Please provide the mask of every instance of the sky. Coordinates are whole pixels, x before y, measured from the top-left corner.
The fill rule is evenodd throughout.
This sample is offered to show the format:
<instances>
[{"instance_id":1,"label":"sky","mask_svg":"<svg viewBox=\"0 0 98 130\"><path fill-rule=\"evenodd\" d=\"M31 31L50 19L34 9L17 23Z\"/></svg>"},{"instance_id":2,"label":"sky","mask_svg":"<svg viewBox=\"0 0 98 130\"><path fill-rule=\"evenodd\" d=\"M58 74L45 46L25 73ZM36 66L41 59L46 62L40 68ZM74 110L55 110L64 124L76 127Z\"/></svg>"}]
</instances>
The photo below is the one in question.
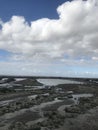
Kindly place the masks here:
<instances>
[{"instance_id":1,"label":"sky","mask_svg":"<svg viewBox=\"0 0 98 130\"><path fill-rule=\"evenodd\" d=\"M98 77L98 19L98 0L0 0L0 75L34 75L45 76L78 77Z\"/></svg>"}]
</instances>

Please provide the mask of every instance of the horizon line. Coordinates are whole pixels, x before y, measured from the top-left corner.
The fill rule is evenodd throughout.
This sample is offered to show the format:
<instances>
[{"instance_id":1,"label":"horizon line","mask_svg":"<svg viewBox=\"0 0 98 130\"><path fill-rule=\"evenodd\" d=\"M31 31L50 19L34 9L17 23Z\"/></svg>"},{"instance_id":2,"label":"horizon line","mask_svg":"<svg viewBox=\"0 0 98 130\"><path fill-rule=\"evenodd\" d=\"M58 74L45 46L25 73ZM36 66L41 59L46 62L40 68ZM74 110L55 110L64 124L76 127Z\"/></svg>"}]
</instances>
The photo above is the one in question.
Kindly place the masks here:
<instances>
[{"instance_id":1,"label":"horizon line","mask_svg":"<svg viewBox=\"0 0 98 130\"><path fill-rule=\"evenodd\" d=\"M60 79L98 79L98 77L88 77L76 76L72 77L74 76L70 77L72 76L68 77L70 76L47 76L43 75L45 76L37 75L39 76L33 75L8 75L10 74L6 75L2 75L1 73L0 77L3 78L7 78L11 77L18 78L31 78L38 79L36 78L40 79L38 78L44 78L49 79L47 78Z\"/></svg>"}]
</instances>

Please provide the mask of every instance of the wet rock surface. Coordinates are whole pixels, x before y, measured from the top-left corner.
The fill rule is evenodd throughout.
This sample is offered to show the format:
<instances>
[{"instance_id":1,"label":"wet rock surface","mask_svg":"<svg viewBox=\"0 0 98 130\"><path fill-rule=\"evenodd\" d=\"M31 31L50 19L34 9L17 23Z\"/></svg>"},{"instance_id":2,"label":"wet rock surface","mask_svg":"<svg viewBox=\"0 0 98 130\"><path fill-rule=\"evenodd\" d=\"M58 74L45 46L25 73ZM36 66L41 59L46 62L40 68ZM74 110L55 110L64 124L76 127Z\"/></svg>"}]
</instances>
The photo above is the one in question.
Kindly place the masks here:
<instances>
[{"instance_id":1,"label":"wet rock surface","mask_svg":"<svg viewBox=\"0 0 98 130\"><path fill-rule=\"evenodd\" d=\"M38 83L38 81L33 79L26 79L14 81L16 80L12 78L5 81L6 82L3 83L8 82L11 86L14 82L14 86L10 88L7 88L7 91L0 91L0 130L66 130L98 130L98 124L97 126L98 118L98 87L95 81L92 82L87 80L82 81L82 84L80 81L74 84L74 82L70 84L60 84L53 86L46 86L41 84L43 83ZM23 84L21 85L23 86L17 86L21 88L16 90L15 84L19 83ZM41 85L41 87L39 86L37 85ZM36 85L38 86L33 86ZM92 121L92 126L91 124Z\"/></svg>"}]
</instances>

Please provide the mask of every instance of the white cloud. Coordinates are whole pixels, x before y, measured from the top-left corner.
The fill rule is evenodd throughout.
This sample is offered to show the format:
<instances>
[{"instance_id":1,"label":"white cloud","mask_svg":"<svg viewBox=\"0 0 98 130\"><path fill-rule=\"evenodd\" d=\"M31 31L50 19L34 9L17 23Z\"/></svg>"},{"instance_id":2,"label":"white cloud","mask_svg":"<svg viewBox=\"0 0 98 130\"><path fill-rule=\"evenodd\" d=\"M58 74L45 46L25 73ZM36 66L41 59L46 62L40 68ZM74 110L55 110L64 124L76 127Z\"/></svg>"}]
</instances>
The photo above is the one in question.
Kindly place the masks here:
<instances>
[{"instance_id":1,"label":"white cloud","mask_svg":"<svg viewBox=\"0 0 98 130\"><path fill-rule=\"evenodd\" d=\"M71 2L66 2L61 5L57 8L57 12L59 16L59 19L52 19L44 18L34 21L33 20L29 26L28 22L24 19L26 18L19 16L14 16L7 22L0 22L2 28L0 31L0 49L3 49L13 53L12 59L17 60L28 59L33 60L44 61L48 59L48 61L56 60L65 59L65 54L67 57L67 59L77 59L77 58L81 59L85 59L88 57L92 60L97 60L98 58L98 43L97 45L98 37L98 20L97 22L98 16L98 4L97 0L89 0L85 1L81 0L75 0Z\"/></svg>"}]
</instances>

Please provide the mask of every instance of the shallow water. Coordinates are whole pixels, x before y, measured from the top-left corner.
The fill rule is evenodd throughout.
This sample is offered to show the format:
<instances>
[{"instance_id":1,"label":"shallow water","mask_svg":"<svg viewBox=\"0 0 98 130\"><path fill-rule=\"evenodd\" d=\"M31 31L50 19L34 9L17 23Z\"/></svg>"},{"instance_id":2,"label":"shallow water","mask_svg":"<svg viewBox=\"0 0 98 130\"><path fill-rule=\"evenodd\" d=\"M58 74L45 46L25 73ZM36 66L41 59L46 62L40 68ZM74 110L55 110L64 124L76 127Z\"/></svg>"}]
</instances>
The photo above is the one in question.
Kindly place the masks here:
<instances>
[{"instance_id":1,"label":"shallow water","mask_svg":"<svg viewBox=\"0 0 98 130\"><path fill-rule=\"evenodd\" d=\"M4 101L0 101L0 106L5 106L9 104L11 102L13 102L13 100L8 100Z\"/></svg>"},{"instance_id":2,"label":"shallow water","mask_svg":"<svg viewBox=\"0 0 98 130\"><path fill-rule=\"evenodd\" d=\"M74 98L72 98L75 104L78 104L79 102L79 98L86 97L93 97L93 94L73 94L72 97Z\"/></svg>"},{"instance_id":3,"label":"shallow water","mask_svg":"<svg viewBox=\"0 0 98 130\"><path fill-rule=\"evenodd\" d=\"M25 114L25 112L29 111L27 110L31 111L35 112L33 111L37 112L42 115L41 111L42 113L41 109L47 106L53 105L54 104L58 102L62 102L62 100L55 100L47 102L43 103L39 104L41 105L36 105L30 108L25 108L18 111L16 111L12 113L7 113L4 115L0 117L0 121L3 120L8 119L6 120L13 118L14 118L19 115L24 114Z\"/></svg>"},{"instance_id":4,"label":"shallow water","mask_svg":"<svg viewBox=\"0 0 98 130\"><path fill-rule=\"evenodd\" d=\"M73 104L77 105L79 102L79 98L84 97L93 97L93 94L74 94L73 93L72 98L73 96L72 101L74 101L72 104L68 105L61 105L58 109L59 113L62 115L66 114L65 113L65 108L68 107L69 107Z\"/></svg>"},{"instance_id":5,"label":"shallow water","mask_svg":"<svg viewBox=\"0 0 98 130\"><path fill-rule=\"evenodd\" d=\"M54 85L65 84L79 84L83 82L81 82L75 81L63 79L37 79L37 81L45 85L50 85L50 86Z\"/></svg>"}]
</instances>

